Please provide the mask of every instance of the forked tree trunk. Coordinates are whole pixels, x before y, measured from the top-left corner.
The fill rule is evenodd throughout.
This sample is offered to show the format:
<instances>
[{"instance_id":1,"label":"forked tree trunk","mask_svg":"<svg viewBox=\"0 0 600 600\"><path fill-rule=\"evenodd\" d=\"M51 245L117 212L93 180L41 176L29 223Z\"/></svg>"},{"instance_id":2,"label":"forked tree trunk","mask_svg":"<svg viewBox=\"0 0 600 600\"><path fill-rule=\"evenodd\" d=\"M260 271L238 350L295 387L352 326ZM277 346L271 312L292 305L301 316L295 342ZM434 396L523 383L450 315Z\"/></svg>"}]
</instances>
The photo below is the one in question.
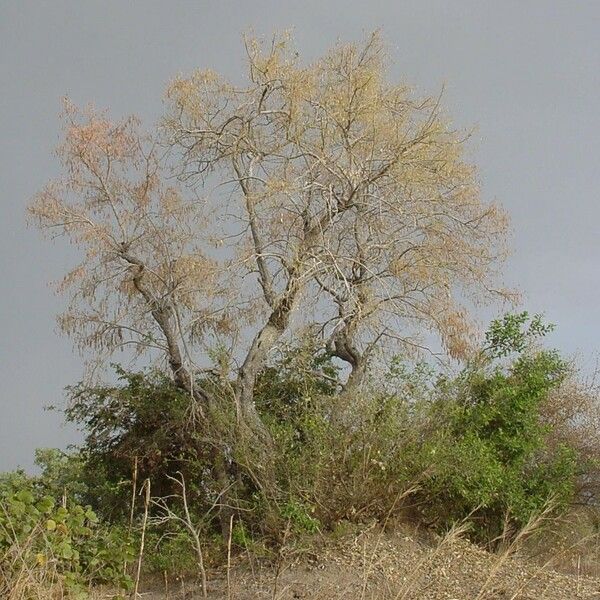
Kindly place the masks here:
<instances>
[{"instance_id":1,"label":"forked tree trunk","mask_svg":"<svg viewBox=\"0 0 600 600\"><path fill-rule=\"evenodd\" d=\"M252 475L255 482L265 494L267 498L273 493L275 481L274 464L274 447L271 435L255 408L254 391L258 374L265 364L269 353L286 329L298 289L295 281L292 277L284 294L272 312L267 322L255 337L239 372L236 390L236 398L242 450L248 452L247 459L252 461L250 467L256 469Z\"/></svg>"},{"instance_id":2,"label":"forked tree trunk","mask_svg":"<svg viewBox=\"0 0 600 600\"><path fill-rule=\"evenodd\" d=\"M354 345L348 332L345 328L337 332L328 345L328 349L331 355L336 357L347 363L350 367L351 371L347 381L344 386L344 390L349 391L356 391L363 385L366 377L368 363L367 356Z\"/></svg>"}]
</instances>

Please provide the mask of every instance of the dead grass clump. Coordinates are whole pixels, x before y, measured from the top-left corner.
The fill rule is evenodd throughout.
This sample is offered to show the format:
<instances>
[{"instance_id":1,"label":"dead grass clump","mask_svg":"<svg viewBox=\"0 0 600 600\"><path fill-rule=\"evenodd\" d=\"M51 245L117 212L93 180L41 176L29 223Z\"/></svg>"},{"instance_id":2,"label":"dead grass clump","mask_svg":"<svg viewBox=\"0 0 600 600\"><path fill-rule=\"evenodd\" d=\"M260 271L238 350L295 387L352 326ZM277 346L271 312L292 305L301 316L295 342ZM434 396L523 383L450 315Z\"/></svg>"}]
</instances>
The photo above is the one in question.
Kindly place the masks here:
<instances>
[{"instance_id":1,"label":"dead grass clump","mask_svg":"<svg viewBox=\"0 0 600 600\"><path fill-rule=\"evenodd\" d=\"M4 600L52 600L66 597L65 583L64 578L58 571L56 557L35 553L39 538L43 536L43 531L36 527L25 540L20 541L15 537L10 545L5 549L0 557L0 597Z\"/></svg>"}]
</instances>

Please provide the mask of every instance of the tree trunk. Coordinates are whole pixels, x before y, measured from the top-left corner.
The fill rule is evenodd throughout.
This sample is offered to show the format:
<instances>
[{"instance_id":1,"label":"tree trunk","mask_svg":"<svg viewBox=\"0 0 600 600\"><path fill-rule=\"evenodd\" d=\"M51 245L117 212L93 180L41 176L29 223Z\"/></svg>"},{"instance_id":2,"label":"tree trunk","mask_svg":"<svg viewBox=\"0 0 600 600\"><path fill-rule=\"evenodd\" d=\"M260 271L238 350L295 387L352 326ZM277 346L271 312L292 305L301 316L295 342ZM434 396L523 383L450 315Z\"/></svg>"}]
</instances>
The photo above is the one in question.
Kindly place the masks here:
<instances>
[{"instance_id":1,"label":"tree trunk","mask_svg":"<svg viewBox=\"0 0 600 600\"><path fill-rule=\"evenodd\" d=\"M351 372L344 387L344 391L354 391L360 389L364 382L366 376L368 360L364 353L360 352L353 343L346 327L337 332L328 345L328 349L331 355L337 357L350 365Z\"/></svg>"}]
</instances>

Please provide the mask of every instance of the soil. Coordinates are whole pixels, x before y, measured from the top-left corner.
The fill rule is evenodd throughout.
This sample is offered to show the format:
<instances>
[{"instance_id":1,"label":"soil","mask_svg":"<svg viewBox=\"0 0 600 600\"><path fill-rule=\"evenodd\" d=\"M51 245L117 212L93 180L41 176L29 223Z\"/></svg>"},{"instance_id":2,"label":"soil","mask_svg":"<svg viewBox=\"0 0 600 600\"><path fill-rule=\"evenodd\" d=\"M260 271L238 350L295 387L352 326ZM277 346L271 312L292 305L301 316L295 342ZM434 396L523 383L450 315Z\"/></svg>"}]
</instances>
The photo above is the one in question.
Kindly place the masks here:
<instances>
[{"instance_id":1,"label":"soil","mask_svg":"<svg viewBox=\"0 0 600 600\"><path fill-rule=\"evenodd\" d=\"M551 600L600 599L600 579L558 572L514 554L509 556L505 553L489 553L458 537L440 538L405 528L391 533L373 529L346 535L340 539L324 538L307 549L285 551L276 563L264 564L247 556L236 558L229 570L229 584L226 569L208 573L208 598L234 600L266 599L271 600L333 600L337 599L380 600ZM199 599L203 597L201 587L188 578L152 584L140 593L142 600L170 600Z\"/></svg>"}]
</instances>

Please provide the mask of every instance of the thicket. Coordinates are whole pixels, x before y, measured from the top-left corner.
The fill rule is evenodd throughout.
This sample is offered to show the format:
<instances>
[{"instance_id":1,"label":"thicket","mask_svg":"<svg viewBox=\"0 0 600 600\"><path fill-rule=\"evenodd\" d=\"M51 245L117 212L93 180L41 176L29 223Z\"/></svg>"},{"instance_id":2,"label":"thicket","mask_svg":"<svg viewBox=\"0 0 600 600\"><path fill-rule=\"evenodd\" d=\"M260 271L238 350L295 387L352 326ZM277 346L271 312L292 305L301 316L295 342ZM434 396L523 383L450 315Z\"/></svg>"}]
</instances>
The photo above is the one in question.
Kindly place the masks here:
<instances>
[{"instance_id":1,"label":"thicket","mask_svg":"<svg viewBox=\"0 0 600 600\"><path fill-rule=\"evenodd\" d=\"M332 531L349 523L389 522L390 518L411 518L442 531L468 520L473 540L490 545L515 534L542 511L565 512L574 501L594 504L593 480L597 479L596 459L583 442L592 404L571 406L572 411L553 411L562 390L572 390L573 366L535 341L549 330L539 318L522 313L492 322L484 347L458 372L451 374L422 363L407 363L396 357L385 373L375 376L361 393L342 390L340 367L325 350L304 344L287 350L262 371L256 385L256 407L272 435L275 479L269 489L259 487L243 473L227 498L232 529L230 540L223 539L218 507L224 494L214 475L212 450L235 417L221 414L218 429L202 428L194 418L192 400L159 371L131 373L119 368L116 385L91 387L80 384L68 389L67 419L79 425L86 434L82 447L68 454L51 449L37 452L40 474L34 477L18 472L4 475L0 481L0 550L5 586L13 569L45 572L52 565L54 579L72 593L81 593L91 583L109 581L127 590L144 512L148 512L145 568L163 573L198 572L197 540L201 542L201 559L206 566L223 561L228 541L236 549L268 554L286 537L286 543L312 533ZM137 497L144 481L150 481L152 500L148 506ZM248 465L239 445L230 461Z\"/></svg>"}]
</instances>

